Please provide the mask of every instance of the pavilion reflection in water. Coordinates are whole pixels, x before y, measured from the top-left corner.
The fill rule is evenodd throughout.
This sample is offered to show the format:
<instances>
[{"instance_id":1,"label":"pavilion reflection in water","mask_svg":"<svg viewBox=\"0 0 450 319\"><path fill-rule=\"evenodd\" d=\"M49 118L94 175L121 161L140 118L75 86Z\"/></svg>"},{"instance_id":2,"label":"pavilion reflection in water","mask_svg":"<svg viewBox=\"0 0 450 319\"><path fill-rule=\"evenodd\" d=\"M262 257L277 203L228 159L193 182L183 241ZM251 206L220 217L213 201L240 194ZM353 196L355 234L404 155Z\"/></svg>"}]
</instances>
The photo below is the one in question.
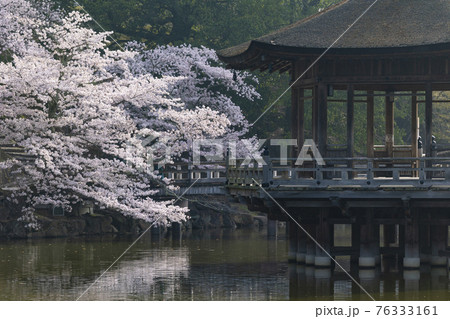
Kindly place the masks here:
<instances>
[{"instance_id":1,"label":"pavilion reflection in water","mask_svg":"<svg viewBox=\"0 0 450 319\"><path fill-rule=\"evenodd\" d=\"M401 268L395 259L384 260L381 267L373 269L348 269L350 273L371 296L378 301L415 300L420 301L435 300L446 300L450 299L449 274L445 267L421 267L421 269L409 270ZM366 294L341 269L317 268L310 266L290 264L289 269L289 300L332 301L370 301L370 297ZM349 266L349 261L343 265Z\"/></svg>"}]
</instances>

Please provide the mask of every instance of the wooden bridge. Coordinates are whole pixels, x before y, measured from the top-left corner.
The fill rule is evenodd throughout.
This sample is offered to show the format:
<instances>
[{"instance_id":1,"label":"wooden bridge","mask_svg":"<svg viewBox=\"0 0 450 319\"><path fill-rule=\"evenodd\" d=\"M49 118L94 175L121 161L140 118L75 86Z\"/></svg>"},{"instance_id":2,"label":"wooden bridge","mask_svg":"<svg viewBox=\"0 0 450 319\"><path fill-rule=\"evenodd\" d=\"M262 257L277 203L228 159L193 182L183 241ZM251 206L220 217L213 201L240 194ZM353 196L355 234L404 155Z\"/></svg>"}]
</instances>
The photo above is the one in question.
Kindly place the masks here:
<instances>
[{"instance_id":1,"label":"wooden bridge","mask_svg":"<svg viewBox=\"0 0 450 319\"><path fill-rule=\"evenodd\" d=\"M374 267L379 263L381 255L387 256L392 255L402 258L403 266L407 268L418 268L422 262L430 262L436 266L447 266L447 250L450 196L450 157L386 158L323 158L324 166L312 161L295 166L296 159L290 159L281 165L279 159L274 160L267 156L263 156L264 162L268 165L259 165L255 162L243 165L237 161L236 165L227 167L227 188L230 195L246 200L250 209L265 211L271 220L283 220L289 223L289 260L327 268L332 264L330 258L294 223L300 223L332 256L343 255L350 255L360 267ZM334 246L334 227L340 224L348 224L352 226L351 246L345 247Z\"/></svg>"},{"instance_id":2,"label":"wooden bridge","mask_svg":"<svg viewBox=\"0 0 450 319\"><path fill-rule=\"evenodd\" d=\"M226 195L226 165L225 160L221 162L209 162L202 165L196 166L191 163L181 163L170 165L160 168L161 177L169 178L173 181L173 185L179 188L175 190L170 190L165 187L161 187L158 196L165 197L201 195Z\"/></svg>"}]
</instances>

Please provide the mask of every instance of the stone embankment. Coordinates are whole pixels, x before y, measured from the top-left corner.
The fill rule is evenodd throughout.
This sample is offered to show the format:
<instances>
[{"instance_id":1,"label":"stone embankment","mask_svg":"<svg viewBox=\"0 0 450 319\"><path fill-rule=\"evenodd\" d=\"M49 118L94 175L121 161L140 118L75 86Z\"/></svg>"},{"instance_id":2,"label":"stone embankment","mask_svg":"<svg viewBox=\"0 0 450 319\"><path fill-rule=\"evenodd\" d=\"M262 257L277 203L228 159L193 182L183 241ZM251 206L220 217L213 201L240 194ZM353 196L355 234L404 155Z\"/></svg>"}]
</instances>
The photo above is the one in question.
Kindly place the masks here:
<instances>
[{"instance_id":1,"label":"stone embankment","mask_svg":"<svg viewBox=\"0 0 450 319\"><path fill-rule=\"evenodd\" d=\"M138 234L147 229L150 225L146 222L125 217L119 213L101 212L96 212L92 214L86 214L79 216L52 216L49 214L39 214L38 216L41 227L38 231L31 231L27 230L24 223L19 221L15 218L11 218L10 213L6 207L0 208L0 238L39 238L62 237L89 236L107 234ZM226 197L222 196L216 196L214 197L203 197L200 199L192 199L189 203L190 212L189 215L189 220L182 225L182 229L186 230L193 229L230 228L239 228L262 227L266 224L267 220L265 216L256 214L248 211L244 205L237 203L230 203ZM159 229L164 232L168 229Z\"/></svg>"}]
</instances>

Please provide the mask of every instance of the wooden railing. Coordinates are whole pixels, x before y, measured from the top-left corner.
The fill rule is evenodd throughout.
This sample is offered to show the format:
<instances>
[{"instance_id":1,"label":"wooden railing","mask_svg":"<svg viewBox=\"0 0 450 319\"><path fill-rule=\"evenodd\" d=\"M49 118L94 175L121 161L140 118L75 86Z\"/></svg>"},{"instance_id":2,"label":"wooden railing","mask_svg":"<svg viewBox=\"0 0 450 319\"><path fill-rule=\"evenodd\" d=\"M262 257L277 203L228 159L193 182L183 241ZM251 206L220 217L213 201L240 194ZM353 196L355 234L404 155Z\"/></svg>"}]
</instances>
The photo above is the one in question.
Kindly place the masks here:
<instances>
[{"instance_id":1,"label":"wooden railing","mask_svg":"<svg viewBox=\"0 0 450 319\"><path fill-rule=\"evenodd\" d=\"M237 161L235 166L229 166L227 174L228 180L228 187L258 187L258 183L264 187L271 188L295 186L301 186L319 188L342 187L349 186L375 188L374 187L394 185L399 187L404 186L411 186L420 188L441 185L450 185L450 158L429 158L425 157L417 158L406 157L386 158L324 158L326 165L321 166L311 161L305 162L301 165L295 165L296 159L288 159L286 165L280 165L279 161L275 161L266 156L264 160L267 165L259 165L254 162L243 166L241 161Z\"/></svg>"},{"instance_id":2,"label":"wooden railing","mask_svg":"<svg viewBox=\"0 0 450 319\"><path fill-rule=\"evenodd\" d=\"M159 196L182 196L196 195L200 196L207 195L212 195L225 194L226 190L224 186L226 185L226 167L225 162L220 162L212 163L210 162L203 165L195 166L185 163L167 165L159 170L162 177L170 178L173 182L172 184L179 187L175 190L170 190L163 184L157 185L160 189Z\"/></svg>"},{"instance_id":3,"label":"wooden railing","mask_svg":"<svg viewBox=\"0 0 450 319\"><path fill-rule=\"evenodd\" d=\"M225 162L209 162L202 165L195 166L191 164L185 163L171 164L159 169L161 176L171 179L178 185L186 184L187 185L196 181L196 184L225 184L226 180L226 167Z\"/></svg>"}]
</instances>

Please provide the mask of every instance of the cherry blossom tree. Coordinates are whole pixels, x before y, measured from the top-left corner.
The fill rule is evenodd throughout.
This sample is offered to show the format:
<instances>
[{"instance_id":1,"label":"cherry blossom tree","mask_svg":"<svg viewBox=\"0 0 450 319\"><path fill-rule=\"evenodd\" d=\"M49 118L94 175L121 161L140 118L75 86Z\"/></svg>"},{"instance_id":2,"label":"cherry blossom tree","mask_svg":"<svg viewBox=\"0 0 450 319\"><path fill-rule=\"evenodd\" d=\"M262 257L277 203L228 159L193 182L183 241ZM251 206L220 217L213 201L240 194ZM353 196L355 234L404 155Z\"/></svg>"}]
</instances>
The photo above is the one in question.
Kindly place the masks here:
<instances>
[{"instance_id":1,"label":"cherry blossom tree","mask_svg":"<svg viewBox=\"0 0 450 319\"><path fill-rule=\"evenodd\" d=\"M98 207L150 222L166 223L185 220L187 209L179 207L174 200L160 201L154 198L160 186L171 187L171 181L158 175L157 171L147 167L148 154L161 152L155 144L142 144L143 140L163 139L165 147L170 147L172 156L180 156L188 151L194 139L205 138L221 138L234 139L246 133L248 126L239 107L233 101L233 97L252 99L259 97L253 87L247 84L248 74L242 73L234 74L220 66L214 52L205 48L179 47L160 47L149 51L137 43L132 43L122 51L109 49L109 32L96 32L86 26L89 17L78 12L65 13L51 8L51 4L45 1L34 2L23 0L0 0L0 142L20 146L27 155L33 156L33 161L24 162L10 161L1 166L15 169L17 190L8 196L8 200L23 203L21 219L31 228L39 227L34 211L38 205L49 205L71 211L74 206L86 200L93 200Z\"/></svg>"}]
</instances>

